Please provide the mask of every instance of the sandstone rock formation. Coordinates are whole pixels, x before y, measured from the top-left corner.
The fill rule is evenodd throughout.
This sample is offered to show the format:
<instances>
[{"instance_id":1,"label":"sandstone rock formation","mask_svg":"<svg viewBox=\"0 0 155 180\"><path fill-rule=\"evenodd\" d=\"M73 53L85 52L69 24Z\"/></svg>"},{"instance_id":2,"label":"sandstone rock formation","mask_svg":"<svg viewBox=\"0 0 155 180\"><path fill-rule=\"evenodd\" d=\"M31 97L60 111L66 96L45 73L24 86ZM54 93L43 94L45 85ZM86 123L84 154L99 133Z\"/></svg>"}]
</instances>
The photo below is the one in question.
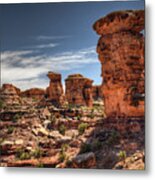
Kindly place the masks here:
<instances>
[{"instance_id":1,"label":"sandstone rock formation","mask_svg":"<svg viewBox=\"0 0 155 180\"><path fill-rule=\"evenodd\" d=\"M0 90L0 98L5 104L6 105L20 104L21 102L20 93L20 89L11 84L3 84L2 88Z\"/></svg>"},{"instance_id":2,"label":"sandstone rock formation","mask_svg":"<svg viewBox=\"0 0 155 180\"><path fill-rule=\"evenodd\" d=\"M69 104L76 105L81 105L92 106L93 101L92 94L92 85L93 81L89 79L84 77L80 74L72 74L74 75L69 75L67 79L65 80L66 88L66 97L68 101Z\"/></svg>"},{"instance_id":3,"label":"sandstone rock formation","mask_svg":"<svg viewBox=\"0 0 155 180\"><path fill-rule=\"evenodd\" d=\"M95 23L93 27L94 29L100 36L97 47L97 52L99 55L99 59L102 65L103 89L104 100L106 111L107 116L115 115L138 116L144 116L144 36L141 32L144 28L144 10L131 10L129 11L124 11L114 12L102 18Z\"/></svg>"},{"instance_id":4,"label":"sandstone rock formation","mask_svg":"<svg viewBox=\"0 0 155 180\"><path fill-rule=\"evenodd\" d=\"M103 98L102 86L98 85L92 87L93 99L95 100L99 100L97 99Z\"/></svg>"},{"instance_id":5,"label":"sandstone rock formation","mask_svg":"<svg viewBox=\"0 0 155 180\"><path fill-rule=\"evenodd\" d=\"M43 98L45 95L45 90L44 89L36 88L33 88L26 90L22 92L21 93L22 98L23 97L27 97L34 98L39 100Z\"/></svg>"},{"instance_id":6,"label":"sandstone rock formation","mask_svg":"<svg viewBox=\"0 0 155 180\"><path fill-rule=\"evenodd\" d=\"M63 88L61 82L61 74L56 73L52 72L50 72L46 75L49 77L50 81L49 87L46 90L46 92L47 96L54 105L59 105L63 103L64 101L64 97Z\"/></svg>"}]
</instances>

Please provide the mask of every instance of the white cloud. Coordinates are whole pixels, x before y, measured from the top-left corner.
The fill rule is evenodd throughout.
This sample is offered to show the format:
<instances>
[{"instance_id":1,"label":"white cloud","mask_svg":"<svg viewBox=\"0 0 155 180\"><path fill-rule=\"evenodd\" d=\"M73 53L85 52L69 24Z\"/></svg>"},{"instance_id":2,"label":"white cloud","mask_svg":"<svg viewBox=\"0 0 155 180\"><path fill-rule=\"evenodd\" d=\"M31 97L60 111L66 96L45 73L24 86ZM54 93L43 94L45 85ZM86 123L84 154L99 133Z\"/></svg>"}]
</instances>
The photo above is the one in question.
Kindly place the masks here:
<instances>
[{"instance_id":1,"label":"white cloud","mask_svg":"<svg viewBox=\"0 0 155 180\"><path fill-rule=\"evenodd\" d=\"M65 35L67 36L49 36L41 35L37 37L37 40L51 40L64 39L72 37L68 35L69 36Z\"/></svg>"},{"instance_id":2,"label":"white cloud","mask_svg":"<svg viewBox=\"0 0 155 180\"><path fill-rule=\"evenodd\" d=\"M1 62L2 60L1 67L1 73L2 83L12 83L19 87L23 89L34 87L47 87L48 81L48 77L46 80L46 75L48 71L52 71L59 72L66 70L71 70L82 67L86 64L95 63L99 62L98 61L96 56L95 47L89 47L91 48L82 49L78 51L70 51L57 54L53 55L39 55L35 53L36 51L28 50L30 51L5 51L1 53Z\"/></svg>"},{"instance_id":3,"label":"white cloud","mask_svg":"<svg viewBox=\"0 0 155 180\"><path fill-rule=\"evenodd\" d=\"M33 48L39 49L48 48L53 48L59 45L55 43L50 43L48 44L43 44L34 46Z\"/></svg>"}]
</instances>

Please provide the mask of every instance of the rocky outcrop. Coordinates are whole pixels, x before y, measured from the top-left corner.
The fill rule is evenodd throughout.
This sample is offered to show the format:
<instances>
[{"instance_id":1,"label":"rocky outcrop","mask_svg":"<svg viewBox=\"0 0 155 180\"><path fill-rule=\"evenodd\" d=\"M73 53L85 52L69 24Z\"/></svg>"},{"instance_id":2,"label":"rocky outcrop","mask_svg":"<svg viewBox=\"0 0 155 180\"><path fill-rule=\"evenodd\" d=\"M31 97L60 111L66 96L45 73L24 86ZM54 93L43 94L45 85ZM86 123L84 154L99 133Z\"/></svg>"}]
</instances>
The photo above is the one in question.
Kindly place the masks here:
<instances>
[{"instance_id":1,"label":"rocky outcrop","mask_svg":"<svg viewBox=\"0 0 155 180\"><path fill-rule=\"evenodd\" d=\"M103 98L102 86L98 85L92 87L93 99L96 100Z\"/></svg>"},{"instance_id":2,"label":"rocky outcrop","mask_svg":"<svg viewBox=\"0 0 155 180\"><path fill-rule=\"evenodd\" d=\"M92 94L92 85L93 81L89 79L84 77L80 74L72 74L74 75L69 75L67 79L65 80L66 88L66 97L69 104L76 105L92 106L93 101Z\"/></svg>"},{"instance_id":3,"label":"rocky outcrop","mask_svg":"<svg viewBox=\"0 0 155 180\"><path fill-rule=\"evenodd\" d=\"M74 158L73 158L72 162L73 160L73 168L87 168L85 167L89 168L93 168L96 167L96 163L95 154L93 152L89 152L89 153L80 154L78 155Z\"/></svg>"},{"instance_id":4,"label":"rocky outcrop","mask_svg":"<svg viewBox=\"0 0 155 180\"><path fill-rule=\"evenodd\" d=\"M21 93L22 98L23 97L34 98L39 100L43 98L45 95L45 90L44 89L36 88L32 88L27 90L26 90L22 92Z\"/></svg>"},{"instance_id":5,"label":"rocky outcrop","mask_svg":"<svg viewBox=\"0 0 155 180\"><path fill-rule=\"evenodd\" d=\"M0 90L0 97L1 101L3 101L5 105L7 105L20 104L21 102L20 93L20 89L11 84L3 84L2 88Z\"/></svg>"},{"instance_id":6,"label":"rocky outcrop","mask_svg":"<svg viewBox=\"0 0 155 180\"><path fill-rule=\"evenodd\" d=\"M50 80L50 82L49 86L46 90L46 92L47 96L54 105L59 105L63 104L64 100L64 96L63 89L61 82L61 74L56 73L52 72L49 72L47 75Z\"/></svg>"},{"instance_id":7,"label":"rocky outcrop","mask_svg":"<svg viewBox=\"0 0 155 180\"><path fill-rule=\"evenodd\" d=\"M99 59L101 63L102 67L102 74L103 80L102 84L104 97L105 109L107 116L117 115L136 116L144 116L144 34L139 32L144 29L144 10L137 10L133 11L129 11L124 11L114 12L102 18L95 23L93 27L94 29L100 36L97 47L97 52L99 55Z\"/></svg>"},{"instance_id":8,"label":"rocky outcrop","mask_svg":"<svg viewBox=\"0 0 155 180\"><path fill-rule=\"evenodd\" d=\"M119 11L113 12L102 18L96 21L93 26L94 30L100 35L104 35L111 34L122 31L131 31L139 33L140 31L144 29L144 11L142 10L127 10L125 11Z\"/></svg>"}]
</instances>

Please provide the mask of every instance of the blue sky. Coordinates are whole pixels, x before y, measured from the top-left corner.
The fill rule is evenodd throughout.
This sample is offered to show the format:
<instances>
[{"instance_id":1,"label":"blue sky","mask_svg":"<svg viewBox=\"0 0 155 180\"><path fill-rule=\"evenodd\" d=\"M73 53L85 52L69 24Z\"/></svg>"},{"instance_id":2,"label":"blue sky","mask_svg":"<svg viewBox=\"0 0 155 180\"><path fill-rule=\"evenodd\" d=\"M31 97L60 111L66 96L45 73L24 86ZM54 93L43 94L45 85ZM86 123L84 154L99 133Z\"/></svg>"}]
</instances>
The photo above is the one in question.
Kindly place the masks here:
<instances>
[{"instance_id":1,"label":"blue sky","mask_svg":"<svg viewBox=\"0 0 155 180\"><path fill-rule=\"evenodd\" d=\"M95 84L100 84L102 80L100 76L101 72L101 66L96 54L96 46L99 36L93 31L92 26L95 21L113 11L131 9L144 9L144 0L130 1L123 0L122 1L104 1L100 2L58 3L27 4L6 4L0 5L0 20L1 28L0 32L1 48L1 83L12 83L22 89L26 89L36 87L46 88L49 84L49 80L46 75L48 71L55 71L61 73L63 82L69 74L80 73L89 78L93 79Z\"/></svg>"}]
</instances>

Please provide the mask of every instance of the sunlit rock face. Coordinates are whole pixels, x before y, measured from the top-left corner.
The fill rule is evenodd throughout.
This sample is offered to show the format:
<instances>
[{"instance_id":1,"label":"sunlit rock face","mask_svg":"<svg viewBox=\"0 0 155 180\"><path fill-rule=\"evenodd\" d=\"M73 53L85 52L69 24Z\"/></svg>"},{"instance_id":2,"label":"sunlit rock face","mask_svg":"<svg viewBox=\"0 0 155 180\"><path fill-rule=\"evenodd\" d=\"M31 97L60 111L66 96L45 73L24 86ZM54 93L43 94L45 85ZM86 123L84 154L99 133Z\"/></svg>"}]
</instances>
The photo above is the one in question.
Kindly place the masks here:
<instances>
[{"instance_id":1,"label":"sunlit rock face","mask_svg":"<svg viewBox=\"0 0 155 180\"><path fill-rule=\"evenodd\" d=\"M119 11L113 12L102 18L98 20L94 23L93 28L99 35L104 35L111 34L122 31L130 31L130 30L134 32L138 32L138 33L144 29L144 19L145 17L144 10L128 10L124 11Z\"/></svg>"},{"instance_id":2,"label":"sunlit rock face","mask_svg":"<svg viewBox=\"0 0 155 180\"><path fill-rule=\"evenodd\" d=\"M69 104L76 105L84 105L91 107L93 103L92 90L92 85L93 81L89 79L84 77L80 74L75 74L73 75L69 75L67 79L65 80L66 88L66 98Z\"/></svg>"},{"instance_id":3,"label":"sunlit rock face","mask_svg":"<svg viewBox=\"0 0 155 180\"><path fill-rule=\"evenodd\" d=\"M20 92L21 92L20 89L11 84L3 84L2 88L0 90L0 100L1 100L7 105L19 104L21 103Z\"/></svg>"},{"instance_id":4,"label":"sunlit rock face","mask_svg":"<svg viewBox=\"0 0 155 180\"><path fill-rule=\"evenodd\" d=\"M49 72L47 75L50 80L49 86L46 90L46 92L47 96L54 105L59 105L63 104L64 100L64 96L63 87L61 81L61 74L56 73L52 72Z\"/></svg>"},{"instance_id":5,"label":"sunlit rock face","mask_svg":"<svg viewBox=\"0 0 155 180\"><path fill-rule=\"evenodd\" d=\"M95 23L93 27L96 32L100 35L97 46L97 50L98 56L102 66L102 73L103 81L102 83L105 107L107 116L117 115L136 116L144 116L144 53L144 36L141 32L144 28L144 10L137 10L135 11L124 11L114 12L102 18Z\"/></svg>"}]
</instances>

